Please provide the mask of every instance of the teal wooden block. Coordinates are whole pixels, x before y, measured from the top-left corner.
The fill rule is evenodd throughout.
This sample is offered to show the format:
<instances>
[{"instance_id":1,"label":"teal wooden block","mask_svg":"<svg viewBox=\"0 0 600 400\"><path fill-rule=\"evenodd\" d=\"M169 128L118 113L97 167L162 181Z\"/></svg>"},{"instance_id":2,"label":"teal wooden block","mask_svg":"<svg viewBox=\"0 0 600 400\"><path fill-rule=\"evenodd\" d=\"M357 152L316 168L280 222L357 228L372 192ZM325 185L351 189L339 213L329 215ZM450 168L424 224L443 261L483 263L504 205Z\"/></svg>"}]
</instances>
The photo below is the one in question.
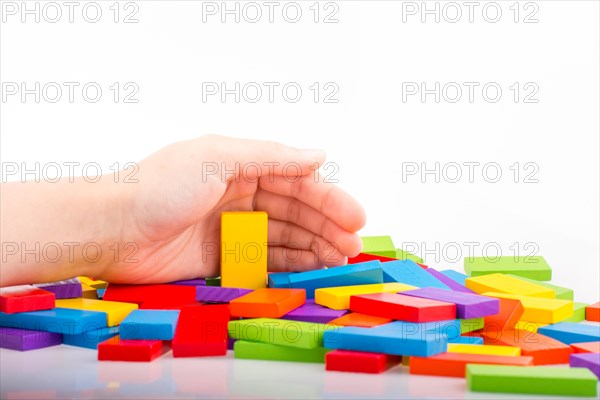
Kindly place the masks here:
<instances>
[{"instance_id":1,"label":"teal wooden block","mask_svg":"<svg viewBox=\"0 0 600 400\"><path fill-rule=\"evenodd\" d=\"M119 334L119 326L113 326L90 330L74 335L63 335L63 344L92 349L97 349L98 344Z\"/></svg>"},{"instance_id":2,"label":"teal wooden block","mask_svg":"<svg viewBox=\"0 0 600 400\"><path fill-rule=\"evenodd\" d=\"M442 270L441 273L452 279L463 286L467 286L465 281L468 276L457 271L453 270Z\"/></svg>"},{"instance_id":3,"label":"teal wooden block","mask_svg":"<svg viewBox=\"0 0 600 400\"><path fill-rule=\"evenodd\" d=\"M554 290L556 299L573 300L574 298L574 293L572 289L567 288L555 285L550 283L532 279L527 278L520 276L509 274L509 275L527 282L533 283L547 288L553 290Z\"/></svg>"},{"instance_id":4,"label":"teal wooden block","mask_svg":"<svg viewBox=\"0 0 600 400\"><path fill-rule=\"evenodd\" d=\"M327 287L340 286L346 286L383 283L383 275L381 267L381 263L377 260L343 266L290 274L289 279L291 288L300 288L306 290L306 298L310 299L314 298L314 293L316 289Z\"/></svg>"},{"instance_id":5,"label":"teal wooden block","mask_svg":"<svg viewBox=\"0 0 600 400\"><path fill-rule=\"evenodd\" d=\"M566 344L588 342L600 341L600 325L596 324L587 324L567 322L560 322L560 323L544 326L538 328L538 333L550 337Z\"/></svg>"},{"instance_id":6,"label":"teal wooden block","mask_svg":"<svg viewBox=\"0 0 600 400\"><path fill-rule=\"evenodd\" d=\"M483 345L484 341L483 338L475 336L457 336L459 337L449 338L448 343L461 344Z\"/></svg>"},{"instance_id":7,"label":"teal wooden block","mask_svg":"<svg viewBox=\"0 0 600 400\"><path fill-rule=\"evenodd\" d=\"M363 245L362 253L371 254L387 257L394 258L396 257L396 250L392 240L390 236L367 236L365 237L361 237Z\"/></svg>"},{"instance_id":8,"label":"teal wooden block","mask_svg":"<svg viewBox=\"0 0 600 400\"><path fill-rule=\"evenodd\" d=\"M289 276L295 273L292 272L282 272L278 273L268 273L268 288L290 288L290 283Z\"/></svg>"},{"instance_id":9,"label":"teal wooden block","mask_svg":"<svg viewBox=\"0 0 600 400\"><path fill-rule=\"evenodd\" d=\"M0 312L0 326L59 333L64 334L78 334L90 329L99 329L107 326L107 314L103 312L89 311L75 309L57 308L49 310L37 311L8 314Z\"/></svg>"},{"instance_id":10,"label":"teal wooden block","mask_svg":"<svg viewBox=\"0 0 600 400\"><path fill-rule=\"evenodd\" d=\"M464 259L464 269L467 275L473 277L496 273L511 274L540 281L549 281L552 277L552 271L545 259L541 256L522 256L518 257L512 256L503 256L495 258L485 257L468 257Z\"/></svg>"},{"instance_id":11,"label":"teal wooden block","mask_svg":"<svg viewBox=\"0 0 600 400\"><path fill-rule=\"evenodd\" d=\"M588 304L584 303L576 302L573 303L573 308L574 308L572 316L562 321L563 322L580 322L585 321L586 313L586 308Z\"/></svg>"},{"instance_id":12,"label":"teal wooden block","mask_svg":"<svg viewBox=\"0 0 600 400\"><path fill-rule=\"evenodd\" d=\"M142 310L138 309L131 312L121 323L120 338L124 340L172 340L174 336L179 316L179 310Z\"/></svg>"},{"instance_id":13,"label":"teal wooden block","mask_svg":"<svg viewBox=\"0 0 600 400\"><path fill-rule=\"evenodd\" d=\"M414 286L419 288L432 287L443 289L450 290L446 285L418 265L414 261L408 260L398 260L381 263L381 267L383 274L384 283L398 282Z\"/></svg>"}]
</instances>

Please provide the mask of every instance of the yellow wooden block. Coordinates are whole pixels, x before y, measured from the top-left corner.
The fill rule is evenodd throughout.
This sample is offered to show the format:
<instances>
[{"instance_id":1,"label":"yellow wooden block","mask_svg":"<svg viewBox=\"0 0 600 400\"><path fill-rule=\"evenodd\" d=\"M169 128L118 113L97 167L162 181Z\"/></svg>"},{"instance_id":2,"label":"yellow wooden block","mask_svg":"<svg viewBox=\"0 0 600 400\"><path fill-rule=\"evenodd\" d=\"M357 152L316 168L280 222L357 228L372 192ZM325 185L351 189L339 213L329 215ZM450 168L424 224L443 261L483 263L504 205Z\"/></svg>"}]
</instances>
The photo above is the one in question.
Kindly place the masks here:
<instances>
[{"instance_id":1,"label":"yellow wooden block","mask_svg":"<svg viewBox=\"0 0 600 400\"><path fill-rule=\"evenodd\" d=\"M499 273L495 273L481 276L466 278L465 283L466 287L480 294L487 292L505 293L536 297L551 298L555 298L555 294L554 290L548 288L537 284L524 281L515 277Z\"/></svg>"},{"instance_id":2,"label":"yellow wooden block","mask_svg":"<svg viewBox=\"0 0 600 400\"><path fill-rule=\"evenodd\" d=\"M95 280L91 278L83 276L79 276L78 278L81 283L93 288L98 289L103 289L107 287L108 283L104 281L100 280Z\"/></svg>"},{"instance_id":3,"label":"yellow wooden block","mask_svg":"<svg viewBox=\"0 0 600 400\"><path fill-rule=\"evenodd\" d=\"M573 313L573 301L567 300L536 297L501 293L487 292L483 295L492 297L513 299L520 300L524 308L524 312L521 318L524 321L548 324L556 323L570 317Z\"/></svg>"},{"instance_id":4,"label":"yellow wooden block","mask_svg":"<svg viewBox=\"0 0 600 400\"><path fill-rule=\"evenodd\" d=\"M527 330L533 333L537 333L537 332L540 326L541 327L548 325L548 324L524 321L519 321L515 324L514 328L520 330Z\"/></svg>"},{"instance_id":5,"label":"yellow wooden block","mask_svg":"<svg viewBox=\"0 0 600 400\"><path fill-rule=\"evenodd\" d=\"M447 352L451 353L472 354L492 355L505 356L521 356L521 348L509 346L487 345L459 344L460 343L448 343Z\"/></svg>"},{"instance_id":6,"label":"yellow wooden block","mask_svg":"<svg viewBox=\"0 0 600 400\"><path fill-rule=\"evenodd\" d=\"M119 302L98 300L83 298L77 298L73 299L60 299L55 301L55 308L64 308L103 312L107 314L107 326L115 326L120 324L122 320L134 310L138 308L137 304Z\"/></svg>"},{"instance_id":7,"label":"yellow wooden block","mask_svg":"<svg viewBox=\"0 0 600 400\"><path fill-rule=\"evenodd\" d=\"M82 283L82 297L88 299L98 299L97 291L98 290L94 288L89 286Z\"/></svg>"},{"instance_id":8,"label":"yellow wooden block","mask_svg":"<svg viewBox=\"0 0 600 400\"><path fill-rule=\"evenodd\" d=\"M374 284L346 286L322 288L315 290L315 303L333 309L338 310L349 309L350 297L354 295L358 295L376 293L394 293L414 289L417 287L401 283L393 282L394 283Z\"/></svg>"},{"instance_id":9,"label":"yellow wooden block","mask_svg":"<svg viewBox=\"0 0 600 400\"><path fill-rule=\"evenodd\" d=\"M251 289L265 288L267 276L267 244L268 238L267 233L268 217L266 212L222 212L221 217L221 286Z\"/></svg>"}]
</instances>

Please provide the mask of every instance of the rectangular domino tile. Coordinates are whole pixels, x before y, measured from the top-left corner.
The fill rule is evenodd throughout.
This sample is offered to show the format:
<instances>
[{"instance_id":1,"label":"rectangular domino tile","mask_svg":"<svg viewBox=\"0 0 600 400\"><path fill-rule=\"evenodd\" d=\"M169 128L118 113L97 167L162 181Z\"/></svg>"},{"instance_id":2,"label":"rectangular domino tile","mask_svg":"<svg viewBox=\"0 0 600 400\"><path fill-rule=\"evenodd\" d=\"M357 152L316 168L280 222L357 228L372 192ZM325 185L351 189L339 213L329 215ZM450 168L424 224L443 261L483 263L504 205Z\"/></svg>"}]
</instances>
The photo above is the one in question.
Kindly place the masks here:
<instances>
[{"instance_id":1,"label":"rectangular domino tile","mask_svg":"<svg viewBox=\"0 0 600 400\"><path fill-rule=\"evenodd\" d=\"M28 285L20 285L0 288L0 312L9 313L15 313L31 311L48 310L55 307L55 297L54 293Z\"/></svg>"},{"instance_id":2,"label":"rectangular domino tile","mask_svg":"<svg viewBox=\"0 0 600 400\"><path fill-rule=\"evenodd\" d=\"M28 330L15 328L0 327L0 348L5 348L22 351L38 349L61 344L62 340L62 335L58 333Z\"/></svg>"},{"instance_id":3,"label":"rectangular domino tile","mask_svg":"<svg viewBox=\"0 0 600 400\"><path fill-rule=\"evenodd\" d=\"M538 328L538 332L546 336L553 338L566 344L576 343L581 342L600 341L600 325L592 325L568 322L563 322Z\"/></svg>"},{"instance_id":4,"label":"rectangular domino tile","mask_svg":"<svg viewBox=\"0 0 600 400\"><path fill-rule=\"evenodd\" d=\"M329 322L332 325L348 326L363 327L373 327L389 323L393 320L392 319L373 316L370 315L352 312L338 318Z\"/></svg>"},{"instance_id":5,"label":"rectangular domino tile","mask_svg":"<svg viewBox=\"0 0 600 400\"><path fill-rule=\"evenodd\" d=\"M600 379L600 354L594 353L581 353L577 354L572 354L570 357L570 367L581 367L589 369L592 372Z\"/></svg>"},{"instance_id":6,"label":"rectangular domino tile","mask_svg":"<svg viewBox=\"0 0 600 400\"><path fill-rule=\"evenodd\" d=\"M328 353L325 358L326 370L331 371L370 373L381 373L393 366L398 364L402 361L400 356L395 356L379 353L361 352L342 350L335 350Z\"/></svg>"},{"instance_id":7,"label":"rectangular domino tile","mask_svg":"<svg viewBox=\"0 0 600 400\"><path fill-rule=\"evenodd\" d=\"M99 300L78 298L74 299L62 299L56 300L56 308L75 309L80 310L101 312L106 313L107 321L107 326L114 326L118 325L134 310L138 308L137 304Z\"/></svg>"},{"instance_id":8,"label":"rectangular domino tile","mask_svg":"<svg viewBox=\"0 0 600 400\"><path fill-rule=\"evenodd\" d=\"M456 292L437 288L424 288L420 289L406 291L401 294L405 295L455 304L457 317L463 319L477 318L491 315L495 315L499 312L500 302L498 299L467 293Z\"/></svg>"},{"instance_id":9,"label":"rectangular domino tile","mask_svg":"<svg viewBox=\"0 0 600 400\"><path fill-rule=\"evenodd\" d=\"M57 282L37 284L35 284L32 286L54 293L56 299L75 298L82 297L83 295L82 283L76 278L66 280Z\"/></svg>"},{"instance_id":10,"label":"rectangular domino tile","mask_svg":"<svg viewBox=\"0 0 600 400\"><path fill-rule=\"evenodd\" d=\"M450 343L448 346L448 353L475 354L489 355L506 356L521 356L521 350L519 347L507 346L485 345L462 344L458 344Z\"/></svg>"},{"instance_id":11,"label":"rectangular domino tile","mask_svg":"<svg viewBox=\"0 0 600 400\"><path fill-rule=\"evenodd\" d=\"M114 336L98 345L98 361L143 361L148 362L154 360L162 354L163 348L163 342L159 340L121 340L119 336Z\"/></svg>"},{"instance_id":12,"label":"rectangular domino tile","mask_svg":"<svg viewBox=\"0 0 600 400\"><path fill-rule=\"evenodd\" d=\"M78 334L63 334L63 344L68 345L92 349L97 349L99 343L101 343L119 334L119 326L115 326L111 327L106 327L98 329L90 329Z\"/></svg>"},{"instance_id":13,"label":"rectangular domino tile","mask_svg":"<svg viewBox=\"0 0 600 400\"><path fill-rule=\"evenodd\" d=\"M575 343L571 344L571 346L575 353L600 353L600 341L597 341L593 342L589 342Z\"/></svg>"},{"instance_id":14,"label":"rectangular domino tile","mask_svg":"<svg viewBox=\"0 0 600 400\"><path fill-rule=\"evenodd\" d=\"M107 318L106 313L101 312L62 308L57 308L50 310L46 310L26 312L12 314L0 313L0 326L25 329L36 330L66 334L78 334L90 329L98 329L106 326L107 322Z\"/></svg>"},{"instance_id":15,"label":"rectangular domino tile","mask_svg":"<svg viewBox=\"0 0 600 400\"><path fill-rule=\"evenodd\" d=\"M332 325L295 321L265 318L258 318L254 319L246 319L229 322L228 327L229 336L235 339L265 343L307 349L312 349L323 345L323 336L325 332L329 330L334 331L341 328Z\"/></svg>"},{"instance_id":16,"label":"rectangular domino tile","mask_svg":"<svg viewBox=\"0 0 600 400\"><path fill-rule=\"evenodd\" d=\"M519 300L513 299L499 298L500 306L498 314L484 317L484 321L486 330L500 332L509 329L513 329L523 315L524 311L522 304Z\"/></svg>"},{"instance_id":17,"label":"rectangular domino tile","mask_svg":"<svg viewBox=\"0 0 600 400\"><path fill-rule=\"evenodd\" d=\"M589 321L591 321L600 322L600 302L598 302L593 304L586 307L586 315L585 319Z\"/></svg>"},{"instance_id":18,"label":"rectangular domino tile","mask_svg":"<svg viewBox=\"0 0 600 400\"><path fill-rule=\"evenodd\" d=\"M436 270L432 268L428 268L426 271L445 285L453 291L457 292L470 293L474 293L473 291L467 288L462 284L453 279L445 274Z\"/></svg>"},{"instance_id":19,"label":"rectangular domino tile","mask_svg":"<svg viewBox=\"0 0 600 400\"><path fill-rule=\"evenodd\" d=\"M488 274L497 273L510 274L541 281L549 281L552 277L552 271L550 267L542 256L521 256L517 257L511 256L503 256L494 258L484 257L465 257L464 262L464 269L467 275L474 277Z\"/></svg>"},{"instance_id":20,"label":"rectangular domino tile","mask_svg":"<svg viewBox=\"0 0 600 400\"><path fill-rule=\"evenodd\" d=\"M350 297L350 307L352 311L375 316L410 322L422 322L452 320L456 318L456 305L438 301L389 293L377 293L373 294L354 296Z\"/></svg>"},{"instance_id":21,"label":"rectangular domino tile","mask_svg":"<svg viewBox=\"0 0 600 400\"><path fill-rule=\"evenodd\" d=\"M304 349L267 343L254 342L241 340L237 340L234 344L234 357L241 359L254 359L276 361L287 361L304 362L323 363L326 355L329 350L319 346L311 349Z\"/></svg>"},{"instance_id":22,"label":"rectangular domino tile","mask_svg":"<svg viewBox=\"0 0 600 400\"><path fill-rule=\"evenodd\" d=\"M347 310L335 310L316 304L314 300L308 299L305 304L283 316L282 319L324 324L341 317L347 313Z\"/></svg>"},{"instance_id":23,"label":"rectangular domino tile","mask_svg":"<svg viewBox=\"0 0 600 400\"><path fill-rule=\"evenodd\" d=\"M251 292L251 290L247 289L227 287L215 286L197 286L196 288L197 292L196 296L196 300L200 302L211 303L228 303L233 300L240 297L245 295Z\"/></svg>"},{"instance_id":24,"label":"rectangular domino tile","mask_svg":"<svg viewBox=\"0 0 600 400\"><path fill-rule=\"evenodd\" d=\"M385 283L396 282L402 283L419 288L432 287L449 290L448 286L414 262L410 260L397 260L383 263L381 265L383 273L383 278Z\"/></svg>"},{"instance_id":25,"label":"rectangular domino tile","mask_svg":"<svg viewBox=\"0 0 600 400\"><path fill-rule=\"evenodd\" d=\"M203 305L197 304L182 307L179 316L174 338L172 342L173 356L178 357L214 356L226 354L228 343L227 326L230 317L229 306L225 304L213 305Z\"/></svg>"},{"instance_id":26,"label":"rectangular domino tile","mask_svg":"<svg viewBox=\"0 0 600 400\"><path fill-rule=\"evenodd\" d=\"M361 238L363 245L363 253L376 255L385 257L396 258L396 251L395 246L390 236L367 236Z\"/></svg>"},{"instance_id":27,"label":"rectangular domino tile","mask_svg":"<svg viewBox=\"0 0 600 400\"><path fill-rule=\"evenodd\" d=\"M510 294L489 292L483 294L491 297L519 300L522 304L524 309L521 319L525 321L542 323L546 324L550 324L562 321L573 314L573 302L568 300L554 299L526 296Z\"/></svg>"},{"instance_id":28,"label":"rectangular domino tile","mask_svg":"<svg viewBox=\"0 0 600 400\"><path fill-rule=\"evenodd\" d=\"M465 377L467 364L483 364L504 365L529 366L533 364L533 358L526 356L506 356L483 354L445 353L426 358L420 357L411 357L409 362L410 368L409 370L410 374L429 375L455 377Z\"/></svg>"},{"instance_id":29,"label":"rectangular domino tile","mask_svg":"<svg viewBox=\"0 0 600 400\"><path fill-rule=\"evenodd\" d=\"M267 264L267 244L268 238L267 233L268 217L266 212L222 212L221 217L221 286L248 289L266 288Z\"/></svg>"},{"instance_id":30,"label":"rectangular domino tile","mask_svg":"<svg viewBox=\"0 0 600 400\"><path fill-rule=\"evenodd\" d=\"M586 319L586 310L587 304L579 302L573 302L573 315L566 319L562 321L565 322L578 322L585 321Z\"/></svg>"},{"instance_id":31,"label":"rectangular domino tile","mask_svg":"<svg viewBox=\"0 0 600 400\"><path fill-rule=\"evenodd\" d=\"M519 279L523 281L531 283L545 287L554 291L555 293L555 298L559 299L568 300L574 300L574 291L571 289L556 285L552 284L548 282L531 279L520 276L512 275L508 275Z\"/></svg>"},{"instance_id":32,"label":"rectangular domino tile","mask_svg":"<svg viewBox=\"0 0 600 400\"><path fill-rule=\"evenodd\" d=\"M552 289L526 281L520 280L518 276L511 276L497 273L467 278L465 282L467 287L477 293L481 294L487 292L492 292L514 294L525 296L549 298L555 298L555 293Z\"/></svg>"},{"instance_id":33,"label":"rectangular domino tile","mask_svg":"<svg viewBox=\"0 0 600 400\"><path fill-rule=\"evenodd\" d=\"M395 293L413 289L416 287L396 282L391 283L347 286L340 286L316 289L315 294L315 303L322 305L335 310L344 310L350 308L350 296L375 293Z\"/></svg>"},{"instance_id":34,"label":"rectangular domino tile","mask_svg":"<svg viewBox=\"0 0 600 400\"><path fill-rule=\"evenodd\" d=\"M582 368L554 367L528 367L484 365L467 365L467 385L470 390L477 392L486 392L547 395L582 396L597 396L597 378L588 369Z\"/></svg>"},{"instance_id":35,"label":"rectangular domino tile","mask_svg":"<svg viewBox=\"0 0 600 400\"><path fill-rule=\"evenodd\" d=\"M486 336L486 332L484 329L484 343L487 344L517 347L521 348L521 356L533 356L533 365L561 364L568 363L569 357L573 350L571 347L554 339L540 334L527 331L513 330L513 331L493 332Z\"/></svg>"},{"instance_id":36,"label":"rectangular domino tile","mask_svg":"<svg viewBox=\"0 0 600 400\"><path fill-rule=\"evenodd\" d=\"M122 322L120 326L120 337L124 340L172 340L174 336L180 312L179 310L133 310Z\"/></svg>"},{"instance_id":37,"label":"rectangular domino tile","mask_svg":"<svg viewBox=\"0 0 600 400\"><path fill-rule=\"evenodd\" d=\"M279 318L303 305L306 300L305 291L302 289L283 289L261 288L253 291L247 294L230 301L230 308L232 316L247 318L257 318L261 317L270 318Z\"/></svg>"}]
</instances>

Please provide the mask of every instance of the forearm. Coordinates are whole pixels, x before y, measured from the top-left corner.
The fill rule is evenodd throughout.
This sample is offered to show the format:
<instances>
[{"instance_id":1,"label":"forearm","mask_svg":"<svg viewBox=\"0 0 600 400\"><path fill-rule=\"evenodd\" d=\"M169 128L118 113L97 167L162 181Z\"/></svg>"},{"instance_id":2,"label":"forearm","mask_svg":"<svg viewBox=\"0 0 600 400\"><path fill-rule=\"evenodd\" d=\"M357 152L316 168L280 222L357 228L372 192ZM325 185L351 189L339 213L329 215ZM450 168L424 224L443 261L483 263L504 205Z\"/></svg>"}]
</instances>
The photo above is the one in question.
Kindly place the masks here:
<instances>
[{"instance_id":1,"label":"forearm","mask_svg":"<svg viewBox=\"0 0 600 400\"><path fill-rule=\"evenodd\" d=\"M66 179L55 183L17 182L1 185L0 218L1 251L0 286L8 286L29 283L50 282L81 275L97 275L110 263L115 260L111 250L121 240L118 236L122 222L123 191L121 186L106 179L95 183L90 183L80 179L70 182Z\"/></svg>"}]
</instances>

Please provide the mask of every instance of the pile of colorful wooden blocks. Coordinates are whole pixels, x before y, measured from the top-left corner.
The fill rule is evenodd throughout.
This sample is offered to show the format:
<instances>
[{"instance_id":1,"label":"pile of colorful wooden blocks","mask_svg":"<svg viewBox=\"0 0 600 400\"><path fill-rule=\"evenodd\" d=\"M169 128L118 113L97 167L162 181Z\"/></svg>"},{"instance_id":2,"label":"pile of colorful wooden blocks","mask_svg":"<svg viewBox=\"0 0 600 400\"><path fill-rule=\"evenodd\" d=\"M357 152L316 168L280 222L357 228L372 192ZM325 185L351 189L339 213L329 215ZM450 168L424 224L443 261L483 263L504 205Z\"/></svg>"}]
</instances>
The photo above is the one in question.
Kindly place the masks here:
<instances>
[{"instance_id":1,"label":"pile of colorful wooden blocks","mask_svg":"<svg viewBox=\"0 0 600 400\"><path fill-rule=\"evenodd\" d=\"M390 237L363 237L363 252L346 266L296 273L266 273L267 214L258 212L232 213L222 215L221 277L183 281L158 285L116 285L84 277L48 284L3 288L0 292L0 346L18 350L29 350L61 344L97 349L99 360L130 361L151 361L172 349L172 357L223 356L232 348L235 358L324 363L326 370L368 373L381 373L398 364L413 374L466 378L470 391L480 391L558 395L596 396L600 365L600 303L588 305L573 301L573 291L550 283L551 269L542 257L465 258L465 275L453 270L438 271L423 264L421 259L394 246Z\"/></svg>"}]
</instances>

